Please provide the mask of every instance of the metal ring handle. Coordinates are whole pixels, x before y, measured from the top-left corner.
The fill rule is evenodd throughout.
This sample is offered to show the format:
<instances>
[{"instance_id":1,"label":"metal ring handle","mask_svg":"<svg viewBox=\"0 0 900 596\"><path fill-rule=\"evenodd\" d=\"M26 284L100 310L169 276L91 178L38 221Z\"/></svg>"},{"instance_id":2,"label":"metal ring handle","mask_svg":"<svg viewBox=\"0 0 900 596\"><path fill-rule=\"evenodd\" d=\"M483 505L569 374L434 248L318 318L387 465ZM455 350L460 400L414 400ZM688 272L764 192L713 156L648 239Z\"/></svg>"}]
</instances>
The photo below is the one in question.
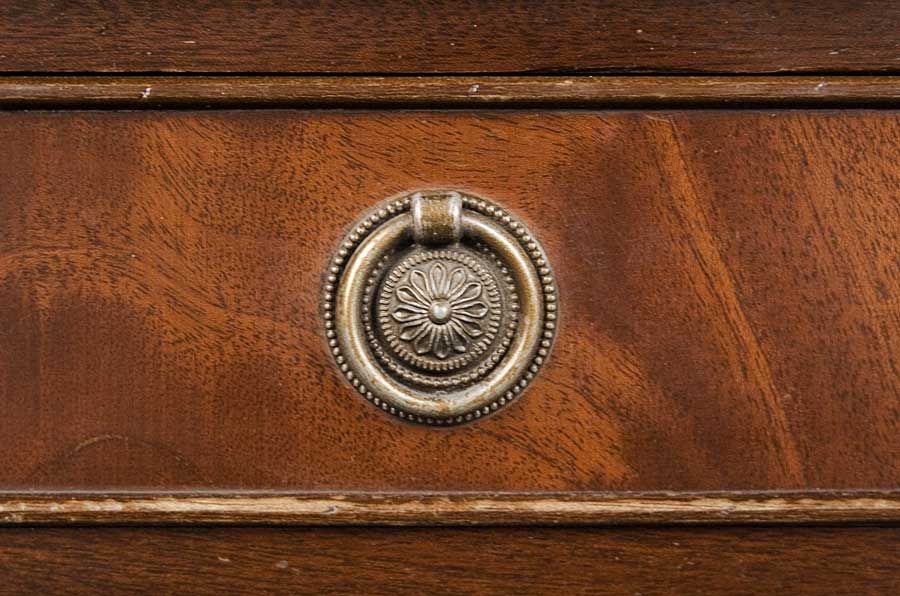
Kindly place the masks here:
<instances>
[{"instance_id":1,"label":"metal ring handle","mask_svg":"<svg viewBox=\"0 0 900 596\"><path fill-rule=\"evenodd\" d=\"M515 398L533 377L550 347L556 320L555 286L541 250L525 228L493 205L476 198L455 193L440 193L441 204L418 192L399 204L394 215L384 208L385 217L367 218L371 231L346 253L333 283L333 308L327 308L332 349L344 374L359 392L387 411L410 420L438 424L460 422L487 414ZM502 357L486 373L466 384L435 389L399 376L375 354L383 349L371 341L378 318L368 314L379 268L403 250L418 250L417 258L436 262L430 271L433 288L429 291L429 277L425 271L400 288L407 288L410 298L393 313L408 312L414 330L406 332L451 337L456 327L470 330L474 346L475 330L476 316L484 310L479 306L501 292L489 280L479 288L477 279L466 285L470 295L480 291L476 298L459 297L455 303L460 308L458 325L447 316L447 321L429 322L428 297L432 298L431 310L438 309L437 302L453 296L452 288L466 284L467 266L478 267L479 253L466 247L476 247L499 263L499 270L508 271L514 294L502 307L516 309L515 326ZM454 261L447 260L454 255L441 247L472 252ZM402 279L402 272L408 271L401 266L388 280ZM382 315L383 320L395 325L390 315ZM553 313L547 318L548 295ZM461 340L453 347L462 352ZM420 252L435 251L436 257ZM396 344L404 343L392 336ZM485 323L487 331L494 328Z\"/></svg>"}]
</instances>

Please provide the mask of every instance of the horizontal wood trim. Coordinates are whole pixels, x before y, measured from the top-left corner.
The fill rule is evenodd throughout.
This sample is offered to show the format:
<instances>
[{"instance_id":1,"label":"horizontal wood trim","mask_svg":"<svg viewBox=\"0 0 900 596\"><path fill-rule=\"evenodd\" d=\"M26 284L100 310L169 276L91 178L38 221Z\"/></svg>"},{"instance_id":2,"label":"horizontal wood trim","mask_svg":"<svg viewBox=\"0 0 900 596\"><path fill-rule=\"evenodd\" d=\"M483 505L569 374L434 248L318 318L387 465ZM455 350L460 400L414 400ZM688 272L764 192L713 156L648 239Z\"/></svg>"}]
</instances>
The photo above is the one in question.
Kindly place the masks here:
<instances>
[{"instance_id":1,"label":"horizontal wood trim","mask_svg":"<svg viewBox=\"0 0 900 596\"><path fill-rule=\"evenodd\" d=\"M122 72L133 71L346 73L559 72L784 72L788 71L865 72L899 70L897 38L900 5L889 0L852 4L839 0L701 2L680 0L649 4L628 0L587 0L463 2L443 0L423 4L414 0L297 2L226 0L213 3L166 0L150 2L70 0L62 3L45 0L10 0L0 4L0 72Z\"/></svg>"},{"instance_id":2,"label":"horizontal wood trim","mask_svg":"<svg viewBox=\"0 0 900 596\"><path fill-rule=\"evenodd\" d=\"M600 525L640 524L844 523L900 522L900 492L851 493L805 494L607 495L583 494L547 495L258 495L236 494L68 495L60 494L0 496L0 524L158 524L272 524L339 525L372 524L399 525L595 524Z\"/></svg>"},{"instance_id":3,"label":"horizontal wood trim","mask_svg":"<svg viewBox=\"0 0 900 596\"><path fill-rule=\"evenodd\" d=\"M23 107L160 108L171 107L319 107L426 106L433 105L466 107L533 105L581 106L675 106L747 103L769 105L900 104L900 77L880 76L848 77L793 76L789 77L727 76L673 77L646 76L526 77L324 77L204 76L198 77L152 76L94 77L0 77L0 108Z\"/></svg>"},{"instance_id":4,"label":"horizontal wood trim","mask_svg":"<svg viewBox=\"0 0 900 596\"><path fill-rule=\"evenodd\" d=\"M423 527L365 528L203 527L14 527L0 528L0 573L4 594L229 594L362 594L369 595L476 594L484 596L586 594L613 596L729 595L854 596L900 594L900 528L858 527L640 527L624 528L552 527Z\"/></svg>"}]
</instances>

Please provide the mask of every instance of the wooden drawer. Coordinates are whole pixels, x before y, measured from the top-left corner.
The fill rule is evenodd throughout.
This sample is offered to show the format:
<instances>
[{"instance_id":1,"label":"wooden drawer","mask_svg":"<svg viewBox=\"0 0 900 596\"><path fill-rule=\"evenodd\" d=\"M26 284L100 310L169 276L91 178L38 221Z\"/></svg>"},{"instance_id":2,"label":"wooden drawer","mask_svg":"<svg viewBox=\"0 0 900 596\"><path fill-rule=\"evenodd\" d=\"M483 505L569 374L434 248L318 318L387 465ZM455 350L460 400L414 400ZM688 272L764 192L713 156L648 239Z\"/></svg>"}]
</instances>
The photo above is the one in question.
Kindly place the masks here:
<instances>
[{"instance_id":1,"label":"wooden drawer","mask_svg":"<svg viewBox=\"0 0 900 596\"><path fill-rule=\"evenodd\" d=\"M589 0L464 2L392 0L159 2L13 0L0 7L0 593L318 593L897 594L900 499L900 159L900 68L896 44L900 6L891 2L638 2ZM480 321L459 336L464 315Z\"/></svg>"},{"instance_id":2,"label":"wooden drawer","mask_svg":"<svg viewBox=\"0 0 900 596\"><path fill-rule=\"evenodd\" d=\"M1 490L56 491L494 492L877 490L900 483L898 261L900 119L895 111L694 110L626 111L351 111L252 110L201 112L8 112L0 115L0 327L0 403ZM558 277L561 320L552 356L520 401L485 419L451 428L430 428L389 417L360 398L338 372L325 342L320 299L323 273L347 226L383 198L422 187L454 187L489 197L519 215L540 238Z\"/></svg>"}]
</instances>

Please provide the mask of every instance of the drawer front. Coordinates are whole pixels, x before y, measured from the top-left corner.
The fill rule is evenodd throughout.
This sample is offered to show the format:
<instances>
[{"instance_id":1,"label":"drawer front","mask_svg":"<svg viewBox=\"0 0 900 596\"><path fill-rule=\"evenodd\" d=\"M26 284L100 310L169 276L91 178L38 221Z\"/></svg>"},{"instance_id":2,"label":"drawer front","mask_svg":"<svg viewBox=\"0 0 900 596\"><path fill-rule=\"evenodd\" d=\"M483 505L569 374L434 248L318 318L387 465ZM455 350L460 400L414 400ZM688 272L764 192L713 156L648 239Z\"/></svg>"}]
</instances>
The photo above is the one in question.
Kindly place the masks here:
<instances>
[{"instance_id":1,"label":"drawer front","mask_svg":"<svg viewBox=\"0 0 900 596\"><path fill-rule=\"evenodd\" d=\"M348 111L254 110L206 112L7 112L0 114L0 447L0 490L172 490L528 492L884 489L900 482L900 260L897 249L900 232L900 119L894 111L703 111ZM561 314L553 352L521 399L484 419L446 429L410 424L366 404L340 374L326 343L321 296L326 269L348 227L372 206L396 194L438 186L486 196L516 214L539 237L556 276Z\"/></svg>"}]
</instances>

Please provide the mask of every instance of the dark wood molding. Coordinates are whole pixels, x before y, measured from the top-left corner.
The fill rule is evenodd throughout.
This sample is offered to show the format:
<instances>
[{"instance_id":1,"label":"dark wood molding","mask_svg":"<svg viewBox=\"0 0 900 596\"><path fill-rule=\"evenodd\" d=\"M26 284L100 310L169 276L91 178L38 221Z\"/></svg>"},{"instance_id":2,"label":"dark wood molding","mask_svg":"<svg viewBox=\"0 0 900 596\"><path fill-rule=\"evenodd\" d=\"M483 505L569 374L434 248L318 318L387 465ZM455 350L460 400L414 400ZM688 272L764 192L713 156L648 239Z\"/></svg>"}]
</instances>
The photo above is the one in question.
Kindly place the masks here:
<instances>
[{"instance_id":1,"label":"dark wood molding","mask_svg":"<svg viewBox=\"0 0 900 596\"><path fill-rule=\"evenodd\" d=\"M474 594L492 596L526 593L530 595L597 594L608 596L652 596L725 594L739 596L786 594L793 596L878 596L900 594L900 528L858 527L631 527L613 528L573 527L344 527L340 528L230 527L0 527L0 572L3 594L221 594L363 594L368 595Z\"/></svg>"},{"instance_id":2,"label":"dark wood molding","mask_svg":"<svg viewBox=\"0 0 900 596\"><path fill-rule=\"evenodd\" d=\"M655 76L515 77L460 76L440 77L337 77L209 76L189 77L167 76L115 76L43 77L0 77L0 107L172 108L187 107L345 107L446 106L473 107L534 105L564 107L733 105L742 104L777 106L895 105L900 104L900 77L882 76L802 76L780 77L744 76L700 76L666 77Z\"/></svg>"},{"instance_id":3,"label":"dark wood molding","mask_svg":"<svg viewBox=\"0 0 900 596\"><path fill-rule=\"evenodd\" d=\"M724 524L891 523L900 521L900 492L790 493L655 494L640 495L575 493L556 495L405 494L383 495L352 494L340 495L312 494L293 495L235 494L10 494L0 497L0 524L264 524L329 525L497 525L550 524L604 525L643 524Z\"/></svg>"},{"instance_id":4,"label":"dark wood molding","mask_svg":"<svg viewBox=\"0 0 900 596\"><path fill-rule=\"evenodd\" d=\"M493 2L430 1L426 9L416 0L296 2L225 0L211 4L166 0L145 3L111 0L107 2L30 0L5 2L0 7L0 72L209 72L374 73L677 72L733 73L770 72L899 72L897 38L900 4L883 0L849 5L841 0L699 2L682 0L649 4L626 0L562 0L542 3L501 0Z\"/></svg>"}]
</instances>

